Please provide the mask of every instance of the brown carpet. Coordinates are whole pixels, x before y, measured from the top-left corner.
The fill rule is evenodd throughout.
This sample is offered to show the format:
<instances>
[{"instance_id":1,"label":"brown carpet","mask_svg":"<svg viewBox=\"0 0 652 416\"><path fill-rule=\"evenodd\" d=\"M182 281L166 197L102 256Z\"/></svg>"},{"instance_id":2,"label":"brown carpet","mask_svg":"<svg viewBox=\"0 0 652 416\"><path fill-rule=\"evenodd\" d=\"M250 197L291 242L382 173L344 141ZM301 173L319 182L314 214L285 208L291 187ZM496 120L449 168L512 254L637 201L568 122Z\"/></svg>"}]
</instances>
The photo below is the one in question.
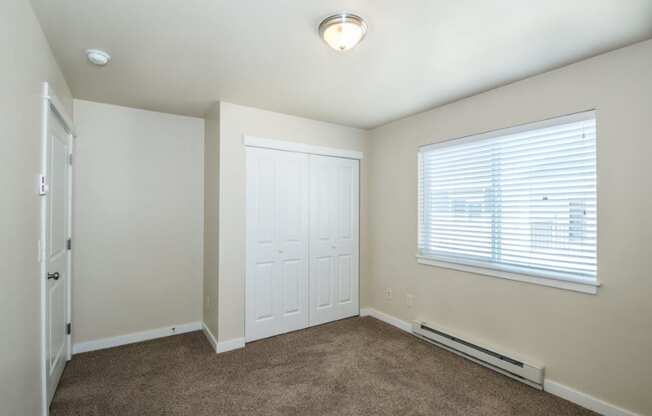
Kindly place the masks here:
<instances>
[{"instance_id":1,"label":"brown carpet","mask_svg":"<svg viewBox=\"0 0 652 416\"><path fill-rule=\"evenodd\" d=\"M76 415L92 416L103 415L129 416L134 415L265 415L302 416L325 415L555 415L596 415L564 400L529 387L418 339L370 317L349 319L248 344L247 348L216 355L201 332L197 332L105 350L76 355L66 368L51 408L51 416Z\"/></svg>"}]
</instances>

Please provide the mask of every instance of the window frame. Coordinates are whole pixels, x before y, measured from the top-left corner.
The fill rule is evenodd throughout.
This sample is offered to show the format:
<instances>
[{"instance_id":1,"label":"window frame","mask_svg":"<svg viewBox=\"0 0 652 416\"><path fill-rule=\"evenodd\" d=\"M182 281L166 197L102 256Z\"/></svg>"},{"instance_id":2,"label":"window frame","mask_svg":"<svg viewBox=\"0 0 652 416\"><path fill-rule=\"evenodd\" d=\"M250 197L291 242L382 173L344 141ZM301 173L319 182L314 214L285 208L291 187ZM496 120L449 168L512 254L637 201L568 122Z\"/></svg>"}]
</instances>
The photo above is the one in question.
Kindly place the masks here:
<instances>
[{"instance_id":1,"label":"window frame","mask_svg":"<svg viewBox=\"0 0 652 416\"><path fill-rule=\"evenodd\" d=\"M495 263L496 267L492 267L492 263L478 262L468 259L456 259L452 261L434 256L421 254L419 243L421 232L423 211L421 190L418 188L417 205L417 252L416 259L419 264L444 268L511 280L570 290L590 294L596 294L600 285L598 277L599 268L598 263L599 223L596 222L596 275L594 279L571 275L563 272L547 271ZM419 146L418 151L417 176L418 184L422 182L422 154L427 151L483 140L488 140L497 137L569 123L593 119L596 120L596 221L599 215L597 188L598 184L597 165L598 151L597 136L597 115L595 109L556 117L539 121L526 123L467 136L442 141Z\"/></svg>"}]
</instances>

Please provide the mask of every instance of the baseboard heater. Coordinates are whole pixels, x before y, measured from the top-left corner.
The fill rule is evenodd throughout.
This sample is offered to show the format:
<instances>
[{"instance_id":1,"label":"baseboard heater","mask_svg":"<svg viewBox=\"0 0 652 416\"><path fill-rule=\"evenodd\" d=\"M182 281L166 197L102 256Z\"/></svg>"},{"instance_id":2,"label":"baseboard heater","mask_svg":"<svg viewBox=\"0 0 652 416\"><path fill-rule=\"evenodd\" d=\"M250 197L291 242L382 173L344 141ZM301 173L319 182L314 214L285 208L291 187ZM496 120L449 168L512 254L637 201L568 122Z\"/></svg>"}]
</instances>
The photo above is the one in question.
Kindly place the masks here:
<instances>
[{"instance_id":1,"label":"baseboard heater","mask_svg":"<svg viewBox=\"0 0 652 416\"><path fill-rule=\"evenodd\" d=\"M544 373L544 367L536 365L528 364L499 352L493 351L440 330L434 328L422 322L414 322L412 328L413 333L418 337L436 345L496 371L538 389L543 389Z\"/></svg>"}]
</instances>

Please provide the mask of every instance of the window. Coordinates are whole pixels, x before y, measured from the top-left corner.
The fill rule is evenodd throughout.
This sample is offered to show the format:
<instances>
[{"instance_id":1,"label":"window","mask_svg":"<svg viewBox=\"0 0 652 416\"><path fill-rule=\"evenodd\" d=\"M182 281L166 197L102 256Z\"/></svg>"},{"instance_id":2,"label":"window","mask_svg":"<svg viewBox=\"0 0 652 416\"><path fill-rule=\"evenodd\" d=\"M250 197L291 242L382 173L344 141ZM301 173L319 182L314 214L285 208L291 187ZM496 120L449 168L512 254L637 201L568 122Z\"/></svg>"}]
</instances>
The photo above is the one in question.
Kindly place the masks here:
<instances>
[{"instance_id":1,"label":"window","mask_svg":"<svg viewBox=\"0 0 652 416\"><path fill-rule=\"evenodd\" d=\"M592 111L421 147L419 151L419 215L418 256L419 262L594 293L597 285L596 125L595 113Z\"/></svg>"}]
</instances>

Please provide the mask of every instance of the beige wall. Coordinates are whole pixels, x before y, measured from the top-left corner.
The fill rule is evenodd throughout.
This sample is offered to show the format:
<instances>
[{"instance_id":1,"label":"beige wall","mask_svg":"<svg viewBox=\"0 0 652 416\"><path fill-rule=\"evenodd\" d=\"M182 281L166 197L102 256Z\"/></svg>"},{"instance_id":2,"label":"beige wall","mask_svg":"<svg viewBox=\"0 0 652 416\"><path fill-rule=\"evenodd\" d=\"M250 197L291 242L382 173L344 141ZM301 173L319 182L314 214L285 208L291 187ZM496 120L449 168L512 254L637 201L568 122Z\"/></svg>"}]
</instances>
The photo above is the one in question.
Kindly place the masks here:
<instances>
[{"instance_id":1,"label":"beige wall","mask_svg":"<svg viewBox=\"0 0 652 416\"><path fill-rule=\"evenodd\" d=\"M647 41L398 121L372 131L369 168L369 235L371 256L367 257L373 282L369 298L373 307L407 321L417 318L436 324L545 364L548 378L616 405L647 415L652 414L652 362L649 355L652 350L652 261L650 245L652 233L652 172L649 167L652 149L652 41ZM598 138L598 191L599 227L598 254L599 278L603 286L596 296L417 264L415 259L417 236L417 146L424 144L585 110L597 108ZM405 294L416 294L416 306L407 308ZM393 288L392 301L385 299L384 289Z\"/></svg>"},{"instance_id":2,"label":"beige wall","mask_svg":"<svg viewBox=\"0 0 652 416\"><path fill-rule=\"evenodd\" d=\"M74 171L73 276L73 343L81 342L202 320L203 150L204 123L202 119L172 115L84 101L75 100L77 137Z\"/></svg>"},{"instance_id":3,"label":"beige wall","mask_svg":"<svg viewBox=\"0 0 652 416\"><path fill-rule=\"evenodd\" d=\"M246 177L245 150L242 136L247 135L338 148L366 151L367 132L362 130L227 103L220 102L220 152L219 285L219 333L218 338L220 342L244 337L244 325L245 237L245 181ZM361 160L361 214L366 211L366 179L367 161ZM363 259L367 256L366 223L366 216L361 215L361 265L368 263ZM361 282L364 291L366 268L361 268ZM365 305L364 297L360 305Z\"/></svg>"},{"instance_id":4,"label":"beige wall","mask_svg":"<svg viewBox=\"0 0 652 416\"><path fill-rule=\"evenodd\" d=\"M41 412L40 293L40 267L37 257L37 246L40 234L40 200L34 183L40 171L41 139L41 82L48 81L72 115L72 103L69 89L52 55L46 39L28 1L20 0L0 1L0 126L2 126L0 160L0 276L0 414L35 416Z\"/></svg>"},{"instance_id":5,"label":"beige wall","mask_svg":"<svg viewBox=\"0 0 652 416\"><path fill-rule=\"evenodd\" d=\"M203 321L210 331L214 338L218 336L218 283L219 227L218 217L219 209L219 182L220 111L219 103L215 103L205 115L204 168L204 232L203 273Z\"/></svg>"}]
</instances>

